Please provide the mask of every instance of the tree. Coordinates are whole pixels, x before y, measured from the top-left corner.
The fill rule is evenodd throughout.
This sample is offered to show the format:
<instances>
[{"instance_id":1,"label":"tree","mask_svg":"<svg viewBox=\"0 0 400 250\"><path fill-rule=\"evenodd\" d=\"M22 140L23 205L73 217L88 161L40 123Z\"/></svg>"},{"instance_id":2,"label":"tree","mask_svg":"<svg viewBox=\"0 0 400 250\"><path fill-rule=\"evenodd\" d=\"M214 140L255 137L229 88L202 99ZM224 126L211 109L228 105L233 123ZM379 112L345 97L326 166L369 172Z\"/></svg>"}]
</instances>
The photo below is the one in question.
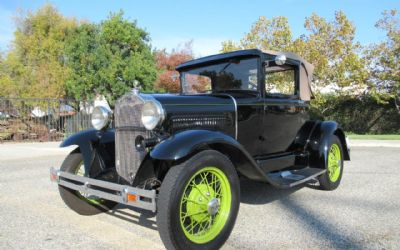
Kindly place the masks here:
<instances>
[{"instance_id":1,"label":"tree","mask_svg":"<svg viewBox=\"0 0 400 250\"><path fill-rule=\"evenodd\" d=\"M386 33L386 40L380 43L369 46L366 50L366 59L370 62L368 66L371 73L369 81L371 87L371 91L378 100L386 102L389 100L393 100L398 111L400 114L400 33L400 18L397 10L390 10L382 12L382 18L376 23L376 27L385 31Z\"/></svg>"},{"instance_id":2,"label":"tree","mask_svg":"<svg viewBox=\"0 0 400 250\"><path fill-rule=\"evenodd\" d=\"M10 62L6 61L2 54L0 54L0 97L3 96L14 97L14 92L16 92L16 86L14 86L14 82L12 78L11 77L10 66ZM10 57L7 59L10 60Z\"/></svg>"},{"instance_id":3,"label":"tree","mask_svg":"<svg viewBox=\"0 0 400 250\"><path fill-rule=\"evenodd\" d=\"M135 22L124 19L122 11L110 15L108 19L102 22L98 25L94 24L84 24L77 28L69 41L66 51L68 61L67 65L71 68L72 72L67 82L67 87L68 93L77 99L85 99L92 98L97 94L102 94L113 104L115 100L135 86L137 81L142 91L149 91L153 90L153 83L156 78L156 70L154 57L151 51L148 34L142 29L138 27Z\"/></svg>"},{"instance_id":4,"label":"tree","mask_svg":"<svg viewBox=\"0 0 400 250\"><path fill-rule=\"evenodd\" d=\"M65 18L51 4L47 4L35 12L29 12L26 14L21 14L17 19L17 28L14 34L13 48L8 54L2 64L2 80L1 87L8 86L1 95L25 97L38 97L43 98L56 97L54 98L64 97L65 93L64 85L69 73L69 69L64 65L65 61L64 54L65 41L72 29L77 26L77 21L72 18Z\"/></svg>"},{"instance_id":5,"label":"tree","mask_svg":"<svg viewBox=\"0 0 400 250\"><path fill-rule=\"evenodd\" d=\"M328 85L335 85L339 87L338 91L346 95L350 92L354 93L355 90L362 90L365 86L364 84L368 76L368 73L365 66L365 62L360 56L361 44L354 42L355 28L353 24L342 11L336 11L334 21L329 22L314 13L310 17L306 18L305 27L309 34L301 37L294 42L292 50L302 56L315 66L314 78L314 82L317 87L322 87Z\"/></svg>"},{"instance_id":6,"label":"tree","mask_svg":"<svg viewBox=\"0 0 400 250\"><path fill-rule=\"evenodd\" d=\"M193 59L192 42L190 41L185 44L183 48L174 49L171 53L167 53L165 49L156 52L157 68L159 72L155 87L156 90L163 92L177 93L180 92L180 84L179 80L178 73L175 69L178 65L186 61Z\"/></svg>"},{"instance_id":7,"label":"tree","mask_svg":"<svg viewBox=\"0 0 400 250\"><path fill-rule=\"evenodd\" d=\"M257 48L263 50L267 50L288 51L288 49L292 43L292 34L288 22L288 18L281 16L275 17L270 20L263 16L261 16L252 26L249 33L247 33L240 41L238 45L233 41L229 41L223 42L222 47L222 52L226 52L240 49L244 49Z\"/></svg>"},{"instance_id":8,"label":"tree","mask_svg":"<svg viewBox=\"0 0 400 250\"><path fill-rule=\"evenodd\" d=\"M243 37L237 45L234 41L227 41L222 44L222 52L230 51L240 49L257 48L263 50L271 50L293 52L299 54L315 66L314 80L313 82L315 91L329 85L334 85L338 87L340 92L346 94L356 88L362 89L368 74L365 67L365 63L359 55L360 45L354 42L355 27L347 18L343 11L336 12L334 21L330 22L319 16L314 14L307 18L304 25L308 33L304 34L294 40L286 17L275 17L270 20L264 17L260 17L256 23L251 27L250 32Z\"/></svg>"}]
</instances>

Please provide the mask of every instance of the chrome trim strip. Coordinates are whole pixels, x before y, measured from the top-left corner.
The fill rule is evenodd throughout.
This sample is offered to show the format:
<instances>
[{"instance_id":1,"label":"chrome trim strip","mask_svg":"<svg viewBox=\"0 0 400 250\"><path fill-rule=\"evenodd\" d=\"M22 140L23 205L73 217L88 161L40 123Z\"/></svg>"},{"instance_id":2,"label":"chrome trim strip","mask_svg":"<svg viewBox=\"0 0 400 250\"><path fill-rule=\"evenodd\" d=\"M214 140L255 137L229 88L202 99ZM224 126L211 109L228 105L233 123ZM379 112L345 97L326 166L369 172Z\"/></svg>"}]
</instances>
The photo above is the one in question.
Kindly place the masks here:
<instances>
[{"instance_id":1,"label":"chrome trim strip","mask_svg":"<svg viewBox=\"0 0 400 250\"><path fill-rule=\"evenodd\" d=\"M235 110L235 138L237 141L238 131L238 116L237 103L235 99L232 95L224 93L221 95L224 95L229 96L232 100L234 104Z\"/></svg>"}]
</instances>

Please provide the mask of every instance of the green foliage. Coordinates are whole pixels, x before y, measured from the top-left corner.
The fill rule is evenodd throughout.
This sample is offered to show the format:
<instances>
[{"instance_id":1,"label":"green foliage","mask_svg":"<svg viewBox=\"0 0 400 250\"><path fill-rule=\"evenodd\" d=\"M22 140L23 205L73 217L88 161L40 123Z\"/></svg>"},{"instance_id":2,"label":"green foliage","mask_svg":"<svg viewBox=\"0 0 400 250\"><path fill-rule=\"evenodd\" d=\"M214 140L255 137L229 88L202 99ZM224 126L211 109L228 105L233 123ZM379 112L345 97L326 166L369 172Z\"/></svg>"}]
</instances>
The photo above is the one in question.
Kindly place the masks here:
<instances>
[{"instance_id":1,"label":"green foliage","mask_svg":"<svg viewBox=\"0 0 400 250\"><path fill-rule=\"evenodd\" d=\"M77 99L85 99L92 98L97 94L101 94L105 96L109 102L114 103L115 100L135 86L136 81L140 83L140 86L143 91L149 91L153 90L153 83L156 78L156 73L155 61L150 47L148 34L143 30L137 27L136 22L132 22L123 18L123 11L115 14L111 14L109 18L98 25L94 24L83 24L75 30L69 41L66 50L66 54L68 59L67 64L71 69L72 73L68 79L67 84L68 93Z\"/></svg>"},{"instance_id":2,"label":"green foliage","mask_svg":"<svg viewBox=\"0 0 400 250\"><path fill-rule=\"evenodd\" d=\"M354 41L355 29L354 25L346 16L343 12L339 11L335 13L335 17L333 21L329 22L320 16L313 14L305 20L305 27L309 34L302 36L295 41L292 47L292 51L302 56L315 66L314 79L314 84L317 89L329 85L335 85L339 87L339 94L346 95L352 92L365 88L365 83L368 73L366 70L364 61L359 54L361 46Z\"/></svg>"},{"instance_id":3,"label":"green foliage","mask_svg":"<svg viewBox=\"0 0 400 250\"><path fill-rule=\"evenodd\" d=\"M17 20L17 28L12 48L7 55L0 58L0 96L21 97L53 98L72 97L79 100L92 98L97 94L103 94L112 103L131 88L138 82L142 90L151 92L157 74L154 57L150 47L148 34L134 22L124 19L122 12L111 14L109 18L98 24L84 22L79 23L73 18L65 18L51 4L47 4L35 12L20 15Z\"/></svg>"},{"instance_id":4,"label":"green foliage","mask_svg":"<svg viewBox=\"0 0 400 250\"><path fill-rule=\"evenodd\" d=\"M327 95L323 96L319 95L317 98L317 103L313 102L310 112L313 119L324 120L332 120L337 121L346 132L361 134L369 133L370 134L400 134L400 118L393 106L393 98L386 103L377 102L375 98L371 95L353 96L345 96Z\"/></svg>"},{"instance_id":5,"label":"green foliage","mask_svg":"<svg viewBox=\"0 0 400 250\"><path fill-rule=\"evenodd\" d=\"M238 44L233 41L229 41L223 42L221 52L227 52L236 50L243 49L257 48L263 50L267 50L288 51L288 47L290 47L292 42L292 34L288 22L288 18L281 16L275 17L270 20L263 16L261 16L253 25L248 33L242 38Z\"/></svg>"},{"instance_id":6,"label":"green foliage","mask_svg":"<svg viewBox=\"0 0 400 250\"><path fill-rule=\"evenodd\" d=\"M374 44L368 47L365 51L365 55L369 63L368 65L370 72L369 84L371 88L371 93L379 102L387 103L389 99L394 99L394 104L400 114L400 44L400 18L397 9L383 12L383 17L376 23L376 27L386 31L386 40L378 44Z\"/></svg>"},{"instance_id":7,"label":"green foliage","mask_svg":"<svg viewBox=\"0 0 400 250\"><path fill-rule=\"evenodd\" d=\"M69 70L64 64L64 55L63 53L66 39L70 33L77 25L77 20L63 17L52 5L47 4L34 13L30 12L20 15L17 19L17 29L14 34L13 50L7 55L1 66L1 91L0 95L26 97L37 97L44 98L55 97L59 98L65 96L65 81L69 74Z\"/></svg>"},{"instance_id":8,"label":"green foliage","mask_svg":"<svg viewBox=\"0 0 400 250\"><path fill-rule=\"evenodd\" d=\"M362 89L368 75L363 59L359 55L360 45L354 42L355 27L348 19L344 13L340 11L335 13L335 20L330 22L323 18L314 14L307 18L304 25L308 33L301 36L293 40L292 34L286 17L279 16L270 20L264 17L260 17L247 34L242 38L238 44L232 41L227 41L222 44L222 52L226 52L240 49L255 48L263 50L288 51L296 53L302 56L315 66L314 79L313 83L316 90L331 84L340 87L341 94L345 95L357 89ZM348 87L346 92L344 87Z\"/></svg>"}]
</instances>

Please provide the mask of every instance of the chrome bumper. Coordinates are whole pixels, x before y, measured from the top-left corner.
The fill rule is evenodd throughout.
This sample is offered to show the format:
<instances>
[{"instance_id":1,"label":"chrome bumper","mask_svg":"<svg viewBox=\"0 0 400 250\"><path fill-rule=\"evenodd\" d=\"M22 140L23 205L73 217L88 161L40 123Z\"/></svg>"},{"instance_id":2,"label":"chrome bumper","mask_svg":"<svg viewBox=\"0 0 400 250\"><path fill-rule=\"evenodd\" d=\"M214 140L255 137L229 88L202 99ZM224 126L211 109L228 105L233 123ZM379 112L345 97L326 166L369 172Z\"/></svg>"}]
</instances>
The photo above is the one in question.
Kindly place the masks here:
<instances>
[{"instance_id":1,"label":"chrome bumper","mask_svg":"<svg viewBox=\"0 0 400 250\"><path fill-rule=\"evenodd\" d=\"M73 174L50 168L50 180L56 182L60 185L82 193L86 196L92 195L100 198L117 202L129 206L136 207L156 212L156 190L147 190L100 180L79 176Z\"/></svg>"}]
</instances>

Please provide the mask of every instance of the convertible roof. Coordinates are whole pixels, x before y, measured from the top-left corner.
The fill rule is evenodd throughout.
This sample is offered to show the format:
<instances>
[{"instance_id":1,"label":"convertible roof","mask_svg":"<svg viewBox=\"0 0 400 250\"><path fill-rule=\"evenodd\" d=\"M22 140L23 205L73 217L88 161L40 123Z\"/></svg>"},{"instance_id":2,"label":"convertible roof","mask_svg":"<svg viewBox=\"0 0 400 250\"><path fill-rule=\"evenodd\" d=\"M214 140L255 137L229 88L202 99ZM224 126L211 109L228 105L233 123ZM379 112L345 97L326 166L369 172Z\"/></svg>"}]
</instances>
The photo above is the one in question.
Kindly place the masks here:
<instances>
[{"instance_id":1,"label":"convertible roof","mask_svg":"<svg viewBox=\"0 0 400 250\"><path fill-rule=\"evenodd\" d=\"M287 59L298 61L301 65L300 70L300 98L307 101L311 99L312 94L311 87L312 76L314 68L314 66L298 55L290 52L281 52L268 50L262 51L258 49L248 49L246 50L241 50L225 53L207 56L201 58L188 61L181 64L176 67L176 70L180 71L186 68L189 68L218 61L222 61L230 58L239 57L254 56L271 55L273 56L283 54L285 55Z\"/></svg>"},{"instance_id":2,"label":"convertible roof","mask_svg":"<svg viewBox=\"0 0 400 250\"><path fill-rule=\"evenodd\" d=\"M268 50L267 50L263 53L270 55L276 55L283 54L289 59L295 60L299 62L300 62L300 97L302 100L309 101L313 95L311 87L312 77L313 72L314 70L314 66L298 55L294 53L288 52L280 52Z\"/></svg>"}]
</instances>

